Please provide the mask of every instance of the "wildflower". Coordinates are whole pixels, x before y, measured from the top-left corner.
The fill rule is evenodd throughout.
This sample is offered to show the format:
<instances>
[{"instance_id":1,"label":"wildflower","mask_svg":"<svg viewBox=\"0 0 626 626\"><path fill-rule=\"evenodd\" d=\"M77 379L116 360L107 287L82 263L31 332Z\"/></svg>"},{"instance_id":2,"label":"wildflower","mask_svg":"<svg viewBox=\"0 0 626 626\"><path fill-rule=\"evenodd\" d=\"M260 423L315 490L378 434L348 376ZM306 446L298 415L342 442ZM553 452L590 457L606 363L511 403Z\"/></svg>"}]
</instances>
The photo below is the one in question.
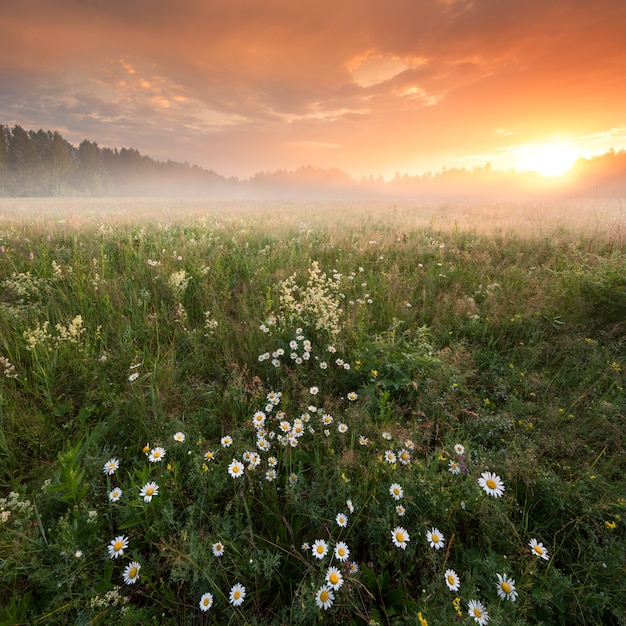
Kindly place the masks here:
<instances>
[{"instance_id":1,"label":"wildflower","mask_svg":"<svg viewBox=\"0 0 626 626\"><path fill-rule=\"evenodd\" d=\"M224 553L225 548L223 543L219 542L219 541L213 544L212 545L212 552L215 557L221 557Z\"/></svg>"},{"instance_id":2,"label":"wildflower","mask_svg":"<svg viewBox=\"0 0 626 626\"><path fill-rule=\"evenodd\" d=\"M382 434L382 437L386 440L390 440L392 439L392 435L388 431L384 431Z\"/></svg>"},{"instance_id":3,"label":"wildflower","mask_svg":"<svg viewBox=\"0 0 626 626\"><path fill-rule=\"evenodd\" d=\"M334 553L336 558L341 562L345 562L349 557L350 551L346 543L342 541L340 541L336 544Z\"/></svg>"},{"instance_id":4,"label":"wildflower","mask_svg":"<svg viewBox=\"0 0 626 626\"><path fill-rule=\"evenodd\" d=\"M356 561L352 561L349 565L349 570L350 574L354 574L358 573L359 569L359 566L357 562Z\"/></svg>"},{"instance_id":5,"label":"wildflower","mask_svg":"<svg viewBox=\"0 0 626 626\"><path fill-rule=\"evenodd\" d=\"M456 475L460 473L461 469L458 463L453 460L449 460L449 466L448 471L451 473Z\"/></svg>"},{"instance_id":6,"label":"wildflower","mask_svg":"<svg viewBox=\"0 0 626 626\"><path fill-rule=\"evenodd\" d=\"M361 435L360 437L359 435L359 444L362 446L367 446L369 443L369 439L366 437Z\"/></svg>"},{"instance_id":7,"label":"wildflower","mask_svg":"<svg viewBox=\"0 0 626 626\"><path fill-rule=\"evenodd\" d=\"M487 494L497 498L503 495L505 487L500 477L493 473L489 472L483 472L478 480L479 484Z\"/></svg>"},{"instance_id":8,"label":"wildflower","mask_svg":"<svg viewBox=\"0 0 626 626\"><path fill-rule=\"evenodd\" d=\"M147 503L151 502L153 496L158 495L158 490L159 488L157 482L151 481L144 485L140 492L140 497L143 497L144 501Z\"/></svg>"},{"instance_id":9,"label":"wildflower","mask_svg":"<svg viewBox=\"0 0 626 626\"><path fill-rule=\"evenodd\" d=\"M549 556L547 551L543 544L539 542L534 538L529 542L529 545L532 553L536 556L541 558L545 560L549 560Z\"/></svg>"},{"instance_id":10,"label":"wildflower","mask_svg":"<svg viewBox=\"0 0 626 626\"><path fill-rule=\"evenodd\" d=\"M454 608L457 613L458 616L462 616L462 612L460 608L460 604L461 600L460 597L457 596L452 602Z\"/></svg>"},{"instance_id":11,"label":"wildflower","mask_svg":"<svg viewBox=\"0 0 626 626\"><path fill-rule=\"evenodd\" d=\"M141 566L138 562L132 560L125 568L123 573L124 581L127 585L134 584L138 580L139 576L138 572Z\"/></svg>"},{"instance_id":12,"label":"wildflower","mask_svg":"<svg viewBox=\"0 0 626 626\"><path fill-rule=\"evenodd\" d=\"M132 372L128 377L128 381L132 382L136 380L139 376L139 373L137 372Z\"/></svg>"},{"instance_id":13,"label":"wildflower","mask_svg":"<svg viewBox=\"0 0 626 626\"><path fill-rule=\"evenodd\" d=\"M243 464L233 458L233 461L229 464L228 468L228 472L232 478L240 478L243 474L244 468Z\"/></svg>"},{"instance_id":14,"label":"wildflower","mask_svg":"<svg viewBox=\"0 0 626 626\"><path fill-rule=\"evenodd\" d=\"M348 520L347 516L342 513L338 513L335 519L338 526L341 527L346 527L347 525Z\"/></svg>"},{"instance_id":15,"label":"wildflower","mask_svg":"<svg viewBox=\"0 0 626 626\"><path fill-rule=\"evenodd\" d=\"M229 602L234 606L239 606L243 603L245 596L246 592L246 588L242 585L240 583L236 583L231 589L229 595Z\"/></svg>"},{"instance_id":16,"label":"wildflower","mask_svg":"<svg viewBox=\"0 0 626 626\"><path fill-rule=\"evenodd\" d=\"M297 483L298 479L298 477L296 473L290 473L289 478L289 483L290 485L294 485Z\"/></svg>"},{"instance_id":17,"label":"wildflower","mask_svg":"<svg viewBox=\"0 0 626 626\"><path fill-rule=\"evenodd\" d=\"M210 451L207 451L204 455L204 459L210 462L214 460L214 452Z\"/></svg>"},{"instance_id":18,"label":"wildflower","mask_svg":"<svg viewBox=\"0 0 626 626\"><path fill-rule=\"evenodd\" d=\"M319 363L319 367L324 370L327 369L328 365L327 362L323 361Z\"/></svg>"},{"instance_id":19,"label":"wildflower","mask_svg":"<svg viewBox=\"0 0 626 626\"><path fill-rule=\"evenodd\" d=\"M445 539L441 532L437 529L433 527L426 534L427 541L429 542L430 546L438 550L444 546Z\"/></svg>"},{"instance_id":20,"label":"wildflower","mask_svg":"<svg viewBox=\"0 0 626 626\"><path fill-rule=\"evenodd\" d=\"M324 539L319 539L314 542L312 549L312 553L314 557L321 560L325 557L328 551L328 546Z\"/></svg>"},{"instance_id":21,"label":"wildflower","mask_svg":"<svg viewBox=\"0 0 626 626\"><path fill-rule=\"evenodd\" d=\"M148 443L142 448L142 452L147 455L150 453L150 444Z\"/></svg>"},{"instance_id":22,"label":"wildflower","mask_svg":"<svg viewBox=\"0 0 626 626\"><path fill-rule=\"evenodd\" d=\"M113 475L119 467L119 459L113 458L104 464L103 471L104 475Z\"/></svg>"},{"instance_id":23,"label":"wildflower","mask_svg":"<svg viewBox=\"0 0 626 626\"><path fill-rule=\"evenodd\" d=\"M489 617L485 607L480 601L472 600L468 603L468 612L470 616L474 618L475 622L479 624L479 626L485 626L489 619Z\"/></svg>"},{"instance_id":24,"label":"wildflower","mask_svg":"<svg viewBox=\"0 0 626 626\"><path fill-rule=\"evenodd\" d=\"M330 567L327 572L326 579L329 585L332 589L337 590L343 585L343 577L339 569L335 567Z\"/></svg>"},{"instance_id":25,"label":"wildflower","mask_svg":"<svg viewBox=\"0 0 626 626\"><path fill-rule=\"evenodd\" d=\"M419 626L428 626L428 622L427 621L423 616L421 612L418 612L417 618L418 617Z\"/></svg>"},{"instance_id":26,"label":"wildflower","mask_svg":"<svg viewBox=\"0 0 626 626\"><path fill-rule=\"evenodd\" d=\"M604 521L605 525L607 528L612 530L616 528L616 522L610 521Z\"/></svg>"},{"instance_id":27,"label":"wildflower","mask_svg":"<svg viewBox=\"0 0 626 626\"><path fill-rule=\"evenodd\" d=\"M111 502L115 502L119 500L120 499L122 495L122 491L121 489L116 487L117 488L115 488L109 492L108 497Z\"/></svg>"},{"instance_id":28,"label":"wildflower","mask_svg":"<svg viewBox=\"0 0 626 626\"><path fill-rule=\"evenodd\" d=\"M312 386L311 388L310 386L309 393L312 395L317 395L319 391L319 388L316 386Z\"/></svg>"},{"instance_id":29,"label":"wildflower","mask_svg":"<svg viewBox=\"0 0 626 626\"><path fill-rule=\"evenodd\" d=\"M110 543L108 547L108 550L110 558L116 558L119 556L123 555L124 551L128 546L128 539L125 535L121 535L114 538Z\"/></svg>"},{"instance_id":30,"label":"wildflower","mask_svg":"<svg viewBox=\"0 0 626 626\"><path fill-rule=\"evenodd\" d=\"M277 476L277 473L275 469L271 468L266 471L265 475L265 479L269 482L271 482L275 480Z\"/></svg>"},{"instance_id":31,"label":"wildflower","mask_svg":"<svg viewBox=\"0 0 626 626\"><path fill-rule=\"evenodd\" d=\"M391 537L393 542L395 546L405 550L410 539L408 532L402 527L398 526L391 531Z\"/></svg>"},{"instance_id":32,"label":"wildflower","mask_svg":"<svg viewBox=\"0 0 626 626\"><path fill-rule=\"evenodd\" d=\"M515 587L515 580L507 578L507 576L503 575L497 574L498 581L496 585L497 589L497 593L500 598L504 600L508 599L514 602L516 601L518 594Z\"/></svg>"},{"instance_id":33,"label":"wildflower","mask_svg":"<svg viewBox=\"0 0 626 626\"><path fill-rule=\"evenodd\" d=\"M344 432L345 434L348 430L348 426L344 423L339 423L338 427L338 431L343 434Z\"/></svg>"},{"instance_id":34,"label":"wildflower","mask_svg":"<svg viewBox=\"0 0 626 626\"><path fill-rule=\"evenodd\" d=\"M327 610L332 606L334 599L334 595L331 588L327 585L323 585L316 593L316 602L317 606L321 609Z\"/></svg>"},{"instance_id":35,"label":"wildflower","mask_svg":"<svg viewBox=\"0 0 626 626\"><path fill-rule=\"evenodd\" d=\"M148 458L150 462L161 462L164 457L166 453L165 449L161 447L156 447L151 450Z\"/></svg>"},{"instance_id":36,"label":"wildflower","mask_svg":"<svg viewBox=\"0 0 626 626\"><path fill-rule=\"evenodd\" d=\"M393 483L389 488L389 492L394 499L396 500L400 500L403 496L403 490L401 486L397 483Z\"/></svg>"},{"instance_id":37,"label":"wildflower","mask_svg":"<svg viewBox=\"0 0 626 626\"><path fill-rule=\"evenodd\" d=\"M260 411L257 411L253 416L252 420L253 424L256 429L262 428L264 425L266 420L266 416L264 412Z\"/></svg>"},{"instance_id":38,"label":"wildflower","mask_svg":"<svg viewBox=\"0 0 626 626\"><path fill-rule=\"evenodd\" d=\"M456 443L454 447L455 452L459 455L463 455L465 451L464 445Z\"/></svg>"},{"instance_id":39,"label":"wildflower","mask_svg":"<svg viewBox=\"0 0 626 626\"><path fill-rule=\"evenodd\" d=\"M385 453L384 457L386 461L390 464L394 464L397 460L396 456L392 451L388 450Z\"/></svg>"},{"instance_id":40,"label":"wildflower","mask_svg":"<svg viewBox=\"0 0 626 626\"><path fill-rule=\"evenodd\" d=\"M233 441L232 437L229 435L227 435L222 437L220 442L223 448L226 448L232 445Z\"/></svg>"},{"instance_id":41,"label":"wildflower","mask_svg":"<svg viewBox=\"0 0 626 626\"><path fill-rule=\"evenodd\" d=\"M347 499L346 501L346 505L348 508L351 514L355 513L354 512L354 507L352 502L351 499Z\"/></svg>"},{"instance_id":42,"label":"wildflower","mask_svg":"<svg viewBox=\"0 0 626 626\"><path fill-rule=\"evenodd\" d=\"M404 516L406 512L406 511L405 507L401 505L398 505L395 507L396 513L399 516Z\"/></svg>"},{"instance_id":43,"label":"wildflower","mask_svg":"<svg viewBox=\"0 0 626 626\"><path fill-rule=\"evenodd\" d=\"M213 597L211 593L207 592L201 596L199 604L201 611L205 612L209 610L213 604Z\"/></svg>"},{"instance_id":44,"label":"wildflower","mask_svg":"<svg viewBox=\"0 0 626 626\"><path fill-rule=\"evenodd\" d=\"M272 456L267 459L267 462L270 467L275 467L278 463L277 459L276 458Z\"/></svg>"},{"instance_id":45,"label":"wildflower","mask_svg":"<svg viewBox=\"0 0 626 626\"><path fill-rule=\"evenodd\" d=\"M347 395L348 400L353 401L355 401L358 397L357 393L353 391L351 393L350 391Z\"/></svg>"},{"instance_id":46,"label":"wildflower","mask_svg":"<svg viewBox=\"0 0 626 626\"><path fill-rule=\"evenodd\" d=\"M184 442L186 437L184 433L179 431L180 432L176 432L173 436L174 440L175 440L179 442Z\"/></svg>"},{"instance_id":47,"label":"wildflower","mask_svg":"<svg viewBox=\"0 0 626 626\"><path fill-rule=\"evenodd\" d=\"M398 454L398 459L402 465L409 465L411 461L411 456L408 450L404 449L402 449Z\"/></svg>"},{"instance_id":48,"label":"wildflower","mask_svg":"<svg viewBox=\"0 0 626 626\"><path fill-rule=\"evenodd\" d=\"M446 584L450 591L458 591L460 585L460 581L459 577L453 569L447 569L444 574Z\"/></svg>"}]
</instances>

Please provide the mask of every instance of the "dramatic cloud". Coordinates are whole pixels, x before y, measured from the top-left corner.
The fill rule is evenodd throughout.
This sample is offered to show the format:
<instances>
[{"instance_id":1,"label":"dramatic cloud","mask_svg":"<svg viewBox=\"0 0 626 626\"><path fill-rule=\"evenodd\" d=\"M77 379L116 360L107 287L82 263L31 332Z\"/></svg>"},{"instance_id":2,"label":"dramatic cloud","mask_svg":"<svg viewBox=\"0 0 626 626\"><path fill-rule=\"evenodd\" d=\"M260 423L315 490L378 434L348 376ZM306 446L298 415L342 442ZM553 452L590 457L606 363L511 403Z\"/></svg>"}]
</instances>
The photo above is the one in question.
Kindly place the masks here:
<instances>
[{"instance_id":1,"label":"dramatic cloud","mask_svg":"<svg viewBox=\"0 0 626 626\"><path fill-rule=\"evenodd\" d=\"M520 145L568 140L583 153L624 147L626 48L623 44L626 4L621 0L437 0L357 1L300 3L281 0L179 0L20 0L3 7L0 29L0 122L32 128L56 129L73 142L88 138L103 145L132 146L158 159L187 160L229 175L247 176L259 170L303 165L338 166L353 174L407 172L492 161L507 167Z\"/></svg>"}]
</instances>

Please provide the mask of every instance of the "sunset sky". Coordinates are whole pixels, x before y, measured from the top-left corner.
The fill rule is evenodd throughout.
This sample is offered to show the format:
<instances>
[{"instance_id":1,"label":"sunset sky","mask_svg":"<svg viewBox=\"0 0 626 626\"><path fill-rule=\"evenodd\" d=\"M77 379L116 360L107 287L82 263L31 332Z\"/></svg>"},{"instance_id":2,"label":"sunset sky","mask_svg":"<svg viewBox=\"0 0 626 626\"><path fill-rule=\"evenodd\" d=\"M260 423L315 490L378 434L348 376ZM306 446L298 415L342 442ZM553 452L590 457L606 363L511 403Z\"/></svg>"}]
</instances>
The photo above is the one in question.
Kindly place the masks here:
<instances>
[{"instance_id":1,"label":"sunset sky","mask_svg":"<svg viewBox=\"0 0 626 626\"><path fill-rule=\"evenodd\" d=\"M257 172L306 165L341 168L353 176L436 171L444 167L472 167L490 162L494 169L546 167L545 162L554 163L626 148L626 1L620 0L269 0L0 0L0 123L32 129L57 130L75 146L85 137L104 147L133 147L158 160L189 161L227 176L249 177Z\"/></svg>"}]
</instances>

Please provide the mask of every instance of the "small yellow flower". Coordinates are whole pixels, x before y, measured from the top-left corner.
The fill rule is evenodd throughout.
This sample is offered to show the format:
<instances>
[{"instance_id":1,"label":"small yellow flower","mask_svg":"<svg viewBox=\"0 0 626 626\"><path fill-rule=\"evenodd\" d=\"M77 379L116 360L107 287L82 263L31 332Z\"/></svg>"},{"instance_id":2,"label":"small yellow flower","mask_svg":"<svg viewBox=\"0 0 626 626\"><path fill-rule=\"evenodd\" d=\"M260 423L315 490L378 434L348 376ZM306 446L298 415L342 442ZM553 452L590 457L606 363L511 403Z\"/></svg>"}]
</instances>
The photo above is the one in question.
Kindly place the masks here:
<instances>
[{"instance_id":1,"label":"small yellow flower","mask_svg":"<svg viewBox=\"0 0 626 626\"><path fill-rule=\"evenodd\" d=\"M209 467L208 469L208 466L204 463L203 462L202 469L204 472L208 471Z\"/></svg>"},{"instance_id":2,"label":"small yellow flower","mask_svg":"<svg viewBox=\"0 0 626 626\"><path fill-rule=\"evenodd\" d=\"M428 624L427 620L423 617L421 612L418 612L418 616L419 624L421 626L428 626Z\"/></svg>"},{"instance_id":3,"label":"small yellow flower","mask_svg":"<svg viewBox=\"0 0 626 626\"><path fill-rule=\"evenodd\" d=\"M604 521L606 527L612 530L616 528L616 523L614 522Z\"/></svg>"},{"instance_id":4,"label":"small yellow flower","mask_svg":"<svg viewBox=\"0 0 626 626\"><path fill-rule=\"evenodd\" d=\"M346 483L347 483L351 480L344 474L346 473L342 473L341 476L341 477L345 484Z\"/></svg>"},{"instance_id":5,"label":"small yellow flower","mask_svg":"<svg viewBox=\"0 0 626 626\"><path fill-rule=\"evenodd\" d=\"M440 461L445 461L448 459L445 456L441 455L439 455L438 458Z\"/></svg>"},{"instance_id":6,"label":"small yellow flower","mask_svg":"<svg viewBox=\"0 0 626 626\"><path fill-rule=\"evenodd\" d=\"M142 451L144 454L148 454L151 448L149 443L148 443L143 447Z\"/></svg>"},{"instance_id":7,"label":"small yellow flower","mask_svg":"<svg viewBox=\"0 0 626 626\"><path fill-rule=\"evenodd\" d=\"M373 379L378 377L378 372L376 371L378 370L372 369L370 373Z\"/></svg>"},{"instance_id":8,"label":"small yellow flower","mask_svg":"<svg viewBox=\"0 0 626 626\"><path fill-rule=\"evenodd\" d=\"M172 466L169 462L166 467L168 471L172 471Z\"/></svg>"}]
</instances>

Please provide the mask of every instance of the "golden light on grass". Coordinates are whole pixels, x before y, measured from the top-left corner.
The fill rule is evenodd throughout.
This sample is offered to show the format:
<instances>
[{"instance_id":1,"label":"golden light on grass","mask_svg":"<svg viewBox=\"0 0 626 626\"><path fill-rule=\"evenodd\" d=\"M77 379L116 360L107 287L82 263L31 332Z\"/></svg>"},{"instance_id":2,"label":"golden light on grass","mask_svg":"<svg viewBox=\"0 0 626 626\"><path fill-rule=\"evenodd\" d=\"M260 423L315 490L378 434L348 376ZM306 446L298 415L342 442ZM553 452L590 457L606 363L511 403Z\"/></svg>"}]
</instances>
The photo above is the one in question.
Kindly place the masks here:
<instances>
[{"instance_id":1,"label":"golden light on grass","mask_svg":"<svg viewBox=\"0 0 626 626\"><path fill-rule=\"evenodd\" d=\"M550 144L541 144L529 146L524 152L518 163L518 169L523 170L536 172L541 175L547 177L555 177L560 176L569 171L574 164L578 156L572 146L567 143L552 143Z\"/></svg>"}]
</instances>

